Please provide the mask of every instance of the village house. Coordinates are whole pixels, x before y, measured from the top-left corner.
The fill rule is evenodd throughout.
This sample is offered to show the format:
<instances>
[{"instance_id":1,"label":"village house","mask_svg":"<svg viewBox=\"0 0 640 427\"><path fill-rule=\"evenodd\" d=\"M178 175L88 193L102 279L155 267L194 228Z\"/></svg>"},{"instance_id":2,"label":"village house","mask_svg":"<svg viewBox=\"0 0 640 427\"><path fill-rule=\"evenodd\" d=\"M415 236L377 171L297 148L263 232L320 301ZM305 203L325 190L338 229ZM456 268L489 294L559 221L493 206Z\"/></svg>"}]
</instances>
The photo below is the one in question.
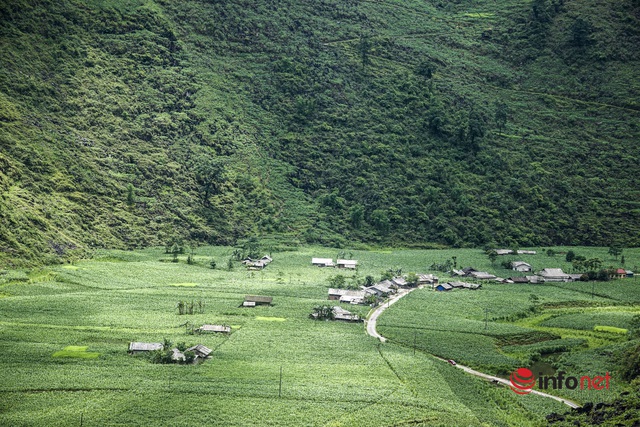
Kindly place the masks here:
<instances>
[{"instance_id":1,"label":"village house","mask_svg":"<svg viewBox=\"0 0 640 427\"><path fill-rule=\"evenodd\" d=\"M511 282L510 283L524 284L528 284L530 282L528 278L526 277L510 277L507 279Z\"/></svg>"},{"instance_id":2,"label":"village house","mask_svg":"<svg viewBox=\"0 0 640 427\"><path fill-rule=\"evenodd\" d=\"M157 343L135 342L130 342L128 352L131 354L139 354L145 352L149 352L163 349L163 343Z\"/></svg>"},{"instance_id":3,"label":"village house","mask_svg":"<svg viewBox=\"0 0 640 427\"><path fill-rule=\"evenodd\" d=\"M626 276L628 278L633 278L634 276L634 272L630 270L625 270Z\"/></svg>"},{"instance_id":4,"label":"village house","mask_svg":"<svg viewBox=\"0 0 640 427\"><path fill-rule=\"evenodd\" d=\"M361 321L360 317L356 314L350 312L338 306L333 307L334 316L334 320L337 320L351 322L356 322Z\"/></svg>"},{"instance_id":5,"label":"village house","mask_svg":"<svg viewBox=\"0 0 640 427\"><path fill-rule=\"evenodd\" d=\"M364 290L356 290L338 289L330 288L328 292L329 296L328 297L329 300L339 300L340 302L352 304L360 304L364 303L366 295Z\"/></svg>"},{"instance_id":6,"label":"village house","mask_svg":"<svg viewBox=\"0 0 640 427\"><path fill-rule=\"evenodd\" d=\"M547 268L538 272L538 277L539 276L546 282L564 282L573 281L572 277L568 274L564 273L561 268Z\"/></svg>"},{"instance_id":7,"label":"village house","mask_svg":"<svg viewBox=\"0 0 640 427\"><path fill-rule=\"evenodd\" d=\"M394 287L395 286L397 288L407 288L410 286L404 277L395 277L390 280Z\"/></svg>"},{"instance_id":8,"label":"village house","mask_svg":"<svg viewBox=\"0 0 640 427\"><path fill-rule=\"evenodd\" d=\"M419 274L418 277L418 284L421 285L428 284L433 285L438 283L438 277L437 277L432 274Z\"/></svg>"},{"instance_id":9,"label":"village house","mask_svg":"<svg viewBox=\"0 0 640 427\"><path fill-rule=\"evenodd\" d=\"M391 286L387 286L383 281L379 283L371 286L365 289L365 293L369 295L375 295L379 297L384 297L392 293L395 293L395 289Z\"/></svg>"},{"instance_id":10,"label":"village house","mask_svg":"<svg viewBox=\"0 0 640 427\"><path fill-rule=\"evenodd\" d=\"M523 261L512 261L511 266L513 271L524 272L531 272L533 267L529 264Z\"/></svg>"},{"instance_id":11,"label":"village house","mask_svg":"<svg viewBox=\"0 0 640 427\"><path fill-rule=\"evenodd\" d=\"M454 288L448 283L439 283L435 288L436 291L448 291Z\"/></svg>"},{"instance_id":12,"label":"village house","mask_svg":"<svg viewBox=\"0 0 640 427\"><path fill-rule=\"evenodd\" d=\"M254 307L258 305L271 305L272 301L273 298L268 296L260 296L246 295L244 301L242 305L244 307Z\"/></svg>"},{"instance_id":13,"label":"village house","mask_svg":"<svg viewBox=\"0 0 640 427\"><path fill-rule=\"evenodd\" d=\"M186 351L191 351L195 353L196 358L202 359L206 359L212 352L212 350L205 346L201 344L188 348Z\"/></svg>"},{"instance_id":14,"label":"village house","mask_svg":"<svg viewBox=\"0 0 640 427\"><path fill-rule=\"evenodd\" d=\"M480 288L481 286L482 285L463 282L448 282L449 285L453 288L459 288L470 289L474 290Z\"/></svg>"},{"instance_id":15,"label":"village house","mask_svg":"<svg viewBox=\"0 0 640 427\"><path fill-rule=\"evenodd\" d=\"M222 325L217 325L205 324L196 329L196 332L205 333L229 333L232 331L231 330L230 326Z\"/></svg>"},{"instance_id":16,"label":"village house","mask_svg":"<svg viewBox=\"0 0 640 427\"><path fill-rule=\"evenodd\" d=\"M337 259L336 264L337 268L352 269L356 269L357 267L357 260L351 260Z\"/></svg>"},{"instance_id":17,"label":"village house","mask_svg":"<svg viewBox=\"0 0 640 427\"><path fill-rule=\"evenodd\" d=\"M610 276L611 279L622 279L627 277L626 270L622 269L623 268L619 268L614 270L613 270Z\"/></svg>"},{"instance_id":18,"label":"village house","mask_svg":"<svg viewBox=\"0 0 640 427\"><path fill-rule=\"evenodd\" d=\"M312 258L312 262L311 260L312 265L320 267L335 267L335 264L334 264L332 259L320 258Z\"/></svg>"}]
</instances>

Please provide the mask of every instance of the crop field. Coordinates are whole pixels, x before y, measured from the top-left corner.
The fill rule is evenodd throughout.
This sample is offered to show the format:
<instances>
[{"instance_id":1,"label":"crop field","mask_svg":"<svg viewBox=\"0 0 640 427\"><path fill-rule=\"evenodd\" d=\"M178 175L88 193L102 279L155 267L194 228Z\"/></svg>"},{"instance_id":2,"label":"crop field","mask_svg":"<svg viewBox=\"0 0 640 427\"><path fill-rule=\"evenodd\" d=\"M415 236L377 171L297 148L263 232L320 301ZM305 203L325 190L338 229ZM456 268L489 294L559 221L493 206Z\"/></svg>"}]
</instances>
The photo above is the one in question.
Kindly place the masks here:
<instances>
[{"instance_id":1,"label":"crop field","mask_svg":"<svg viewBox=\"0 0 640 427\"><path fill-rule=\"evenodd\" d=\"M619 345L626 338L618 333L594 330L595 325L627 329L639 295L629 283L623 299L606 288L620 283L597 284L595 295L572 284L541 286L485 284L479 291L434 292L427 288L415 291L381 315L377 329L391 341L383 344L366 335L362 323L320 322L308 318L315 305L327 304L328 278L343 273L349 282L392 269L406 272L428 272L429 265L456 256L459 262L499 273L479 250L444 250L348 251L311 247L272 254L274 261L263 271L249 272L237 261L229 271L227 262L234 248L207 247L196 250L195 265L188 265L183 255L176 264L159 248L133 252L105 251L84 262L35 270L5 271L0 276L0 371L0 426L109 426L160 423L167 425L271 426L506 425L542 425L546 414L565 411L564 405L535 395L517 396L508 389L470 376L431 355L453 358L470 366L501 374L530 360L533 353L576 349L558 357L563 366L577 366L583 358L592 360L593 369L607 368L607 360L594 354L607 346ZM197 365L159 365L142 355L127 355L130 341L161 342L166 339L188 345L202 344L214 350L210 359ZM311 256L334 258L338 256L360 261L357 274L310 266ZM231 334L188 334L189 326L207 323L230 325ZM273 296L273 305L266 307L240 308L246 294ZM203 312L179 316L176 306L179 301L202 302ZM347 309L366 317L369 307L348 305ZM208 268L212 259L218 268Z\"/></svg>"}]
</instances>

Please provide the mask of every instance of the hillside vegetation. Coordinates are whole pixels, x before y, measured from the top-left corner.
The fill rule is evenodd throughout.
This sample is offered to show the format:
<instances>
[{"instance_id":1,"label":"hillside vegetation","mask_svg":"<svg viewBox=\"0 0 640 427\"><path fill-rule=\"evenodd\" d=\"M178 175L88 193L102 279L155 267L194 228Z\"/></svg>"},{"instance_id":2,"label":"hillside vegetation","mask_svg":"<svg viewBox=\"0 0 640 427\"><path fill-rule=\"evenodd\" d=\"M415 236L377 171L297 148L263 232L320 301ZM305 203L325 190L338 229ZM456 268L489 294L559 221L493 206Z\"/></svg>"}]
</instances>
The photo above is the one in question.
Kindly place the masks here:
<instances>
[{"instance_id":1,"label":"hillside vegetation","mask_svg":"<svg viewBox=\"0 0 640 427\"><path fill-rule=\"evenodd\" d=\"M609 1L544 0L470 1L186 1L144 0L38 1L14 0L0 5L0 252L3 264L50 262L59 256L81 255L95 247L131 248L165 243L174 238L224 244L257 234L278 234L289 240L344 246L348 241L392 245L450 246L579 244L637 246L640 227L639 149L640 126L640 5L637 0Z\"/></svg>"}]
</instances>

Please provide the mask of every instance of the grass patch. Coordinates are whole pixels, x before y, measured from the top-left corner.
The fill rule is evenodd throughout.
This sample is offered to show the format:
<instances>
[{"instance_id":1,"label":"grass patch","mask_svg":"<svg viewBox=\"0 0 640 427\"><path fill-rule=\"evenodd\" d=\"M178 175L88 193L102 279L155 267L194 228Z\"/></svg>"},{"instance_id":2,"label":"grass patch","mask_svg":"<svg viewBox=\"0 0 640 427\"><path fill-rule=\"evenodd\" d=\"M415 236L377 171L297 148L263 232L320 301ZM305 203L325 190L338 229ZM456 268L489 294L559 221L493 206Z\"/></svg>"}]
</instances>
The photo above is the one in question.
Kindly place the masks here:
<instances>
[{"instance_id":1,"label":"grass patch","mask_svg":"<svg viewBox=\"0 0 640 427\"><path fill-rule=\"evenodd\" d=\"M61 350L56 352L52 354L52 357L57 358L70 358L91 359L95 359L99 357L101 353L95 352L87 352L88 346L68 346Z\"/></svg>"},{"instance_id":2,"label":"grass patch","mask_svg":"<svg viewBox=\"0 0 640 427\"><path fill-rule=\"evenodd\" d=\"M627 329L610 326L607 326L598 325L594 326L594 331L603 332L608 332L618 334L622 334L626 335L629 331Z\"/></svg>"},{"instance_id":3,"label":"grass patch","mask_svg":"<svg viewBox=\"0 0 640 427\"><path fill-rule=\"evenodd\" d=\"M199 283L171 283L170 286L177 287L195 287L199 286Z\"/></svg>"},{"instance_id":4,"label":"grass patch","mask_svg":"<svg viewBox=\"0 0 640 427\"><path fill-rule=\"evenodd\" d=\"M266 317L258 316L257 315L256 320L263 321L282 322L286 321L286 318L274 317Z\"/></svg>"}]
</instances>

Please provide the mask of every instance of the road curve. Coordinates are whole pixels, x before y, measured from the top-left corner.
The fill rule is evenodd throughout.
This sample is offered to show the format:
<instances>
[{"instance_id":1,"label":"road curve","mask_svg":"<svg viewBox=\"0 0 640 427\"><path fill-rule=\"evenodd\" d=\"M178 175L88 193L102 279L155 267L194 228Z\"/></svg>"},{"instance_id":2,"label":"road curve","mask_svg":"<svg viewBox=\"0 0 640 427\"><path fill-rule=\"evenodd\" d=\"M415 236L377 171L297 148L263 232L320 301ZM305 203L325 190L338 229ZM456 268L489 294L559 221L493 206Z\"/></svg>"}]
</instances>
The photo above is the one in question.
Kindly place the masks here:
<instances>
[{"instance_id":1,"label":"road curve","mask_svg":"<svg viewBox=\"0 0 640 427\"><path fill-rule=\"evenodd\" d=\"M380 335L376 330L377 322L378 317L391 305L407 294L416 289L420 288L419 286L418 288L402 289L400 290L386 301L385 303L375 308L368 317L366 324L367 334L378 339L382 342L386 342L386 338Z\"/></svg>"},{"instance_id":2,"label":"road curve","mask_svg":"<svg viewBox=\"0 0 640 427\"><path fill-rule=\"evenodd\" d=\"M419 288L412 288L407 290L405 289L401 290L396 294L390 298L384 303L374 309L369 316L366 322L366 330L369 335L378 339L382 342L386 342L388 340L376 331L377 319L387 308L412 291ZM455 366L467 373L473 375L489 380L495 383L499 383L507 386L511 386L511 382L505 379L480 372L463 365L457 364ZM572 408L578 408L581 406L572 401L536 390L531 390L530 393L553 399L566 405ZM431 355L435 358L444 362L448 362L447 360L437 356Z\"/></svg>"}]
</instances>

